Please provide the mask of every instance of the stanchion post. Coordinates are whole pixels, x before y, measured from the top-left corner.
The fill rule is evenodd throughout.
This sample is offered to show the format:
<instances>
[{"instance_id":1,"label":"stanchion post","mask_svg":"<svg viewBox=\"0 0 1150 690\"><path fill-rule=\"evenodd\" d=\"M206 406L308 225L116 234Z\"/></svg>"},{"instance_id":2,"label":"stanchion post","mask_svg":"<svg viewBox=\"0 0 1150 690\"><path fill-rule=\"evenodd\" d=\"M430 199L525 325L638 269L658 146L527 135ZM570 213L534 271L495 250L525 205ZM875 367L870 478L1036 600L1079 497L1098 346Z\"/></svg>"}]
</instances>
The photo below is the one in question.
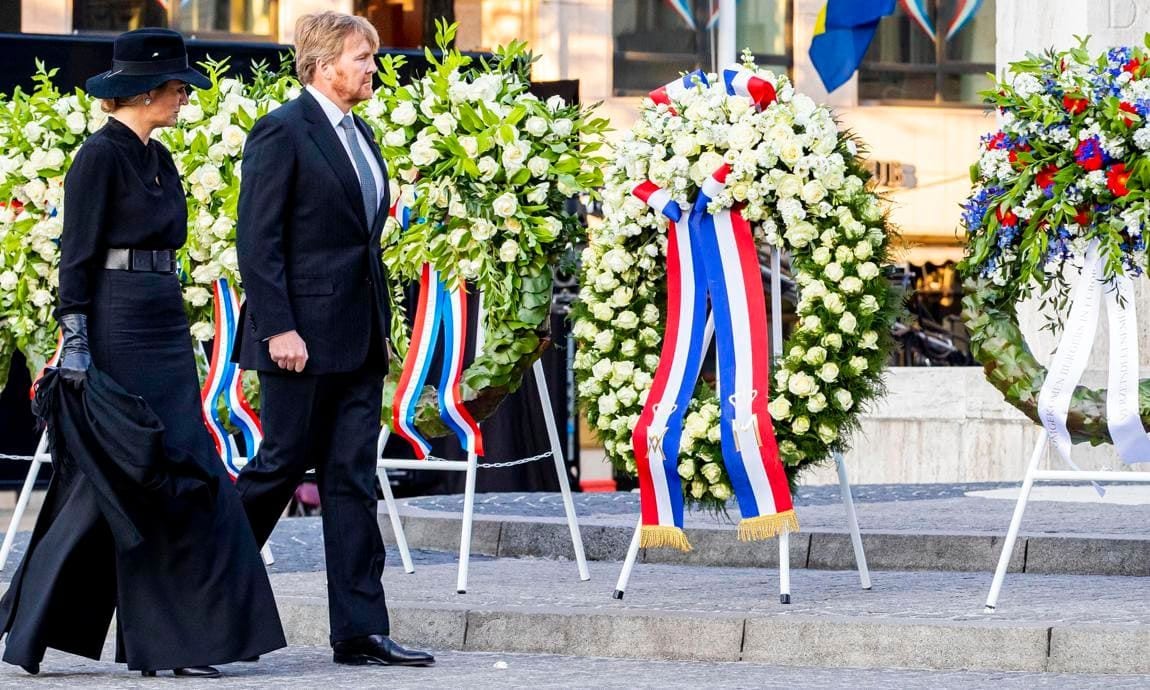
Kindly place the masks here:
<instances>
[{"instance_id":1,"label":"stanchion post","mask_svg":"<svg viewBox=\"0 0 1150 690\"><path fill-rule=\"evenodd\" d=\"M38 443L27 475L19 495L8 529L0 546L0 572L5 568L15 537L33 491L41 466L45 462L50 462L48 451L47 431L45 430Z\"/></svg>"},{"instance_id":2,"label":"stanchion post","mask_svg":"<svg viewBox=\"0 0 1150 690\"><path fill-rule=\"evenodd\" d=\"M580 579L585 582L590 579L581 533L578 524L566 465L559 440L548 387L540 360L536 360L533 366L534 375L536 380L538 396L546 425L560 489L562 497Z\"/></svg>"}]
</instances>

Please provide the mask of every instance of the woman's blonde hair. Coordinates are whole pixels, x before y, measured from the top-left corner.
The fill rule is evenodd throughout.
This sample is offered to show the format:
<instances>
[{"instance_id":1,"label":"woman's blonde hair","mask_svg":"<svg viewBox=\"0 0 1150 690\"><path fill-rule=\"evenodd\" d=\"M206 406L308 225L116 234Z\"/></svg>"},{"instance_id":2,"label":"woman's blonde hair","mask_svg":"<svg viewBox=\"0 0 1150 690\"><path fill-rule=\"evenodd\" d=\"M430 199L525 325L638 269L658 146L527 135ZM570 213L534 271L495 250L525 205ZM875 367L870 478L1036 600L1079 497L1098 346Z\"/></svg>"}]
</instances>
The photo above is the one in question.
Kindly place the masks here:
<instances>
[{"instance_id":1,"label":"woman's blonde hair","mask_svg":"<svg viewBox=\"0 0 1150 690\"><path fill-rule=\"evenodd\" d=\"M141 105L147 97L147 93L126 97L110 98L100 99L100 107L106 113L112 113L121 108L131 106Z\"/></svg>"},{"instance_id":2,"label":"woman's blonde hair","mask_svg":"<svg viewBox=\"0 0 1150 690\"><path fill-rule=\"evenodd\" d=\"M343 51L345 39L352 34L357 34L368 40L374 52L379 46L379 37L375 28L366 18L330 11L302 15L296 22L295 31L295 61L297 74L301 82L306 85L313 81L317 63L335 61Z\"/></svg>"}]
</instances>

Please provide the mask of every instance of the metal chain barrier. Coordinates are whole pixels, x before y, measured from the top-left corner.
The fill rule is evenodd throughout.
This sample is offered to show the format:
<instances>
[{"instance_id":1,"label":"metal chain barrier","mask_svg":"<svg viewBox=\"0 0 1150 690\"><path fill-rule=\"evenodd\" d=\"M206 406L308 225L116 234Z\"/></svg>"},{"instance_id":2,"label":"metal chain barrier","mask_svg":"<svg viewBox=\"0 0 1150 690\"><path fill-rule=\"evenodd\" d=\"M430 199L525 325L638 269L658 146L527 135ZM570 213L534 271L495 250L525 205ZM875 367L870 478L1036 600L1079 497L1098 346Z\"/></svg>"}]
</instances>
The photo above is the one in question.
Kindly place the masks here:
<instances>
[{"instance_id":1,"label":"metal chain barrier","mask_svg":"<svg viewBox=\"0 0 1150 690\"><path fill-rule=\"evenodd\" d=\"M26 461L30 461L34 460L34 456L28 455L18 455L0 454L0 460Z\"/></svg>"},{"instance_id":2,"label":"metal chain barrier","mask_svg":"<svg viewBox=\"0 0 1150 690\"><path fill-rule=\"evenodd\" d=\"M547 451L536 455L511 461L487 463L478 463L476 468L490 469L494 469L511 467L525 464L552 457L552 451ZM425 459L429 462L433 462L448 461L448 459L430 455Z\"/></svg>"}]
</instances>

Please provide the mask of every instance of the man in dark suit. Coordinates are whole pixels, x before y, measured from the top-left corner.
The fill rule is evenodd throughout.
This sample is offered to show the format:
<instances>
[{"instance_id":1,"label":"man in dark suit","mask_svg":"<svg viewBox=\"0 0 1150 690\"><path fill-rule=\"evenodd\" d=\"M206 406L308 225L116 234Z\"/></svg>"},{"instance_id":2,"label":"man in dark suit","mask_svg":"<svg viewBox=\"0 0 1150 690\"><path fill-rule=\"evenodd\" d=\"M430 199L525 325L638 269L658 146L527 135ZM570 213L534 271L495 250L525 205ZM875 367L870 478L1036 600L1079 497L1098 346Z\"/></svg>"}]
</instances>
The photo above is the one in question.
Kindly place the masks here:
<instances>
[{"instance_id":1,"label":"man in dark suit","mask_svg":"<svg viewBox=\"0 0 1150 690\"><path fill-rule=\"evenodd\" d=\"M381 578L386 555L376 520L375 467L386 356L385 340L389 321L379 238L389 204L386 170L370 128L349 109L372 96L378 35L366 19L330 12L302 16L296 26L296 68L305 93L257 121L244 149L237 235L239 265L246 297L237 350L240 367L259 372L264 440L258 454L241 473L236 484L258 542L265 542L307 468L316 467L322 508L332 642L336 663L430 665L435 661L429 653L404 649L389 638L389 624Z\"/></svg>"}]
</instances>

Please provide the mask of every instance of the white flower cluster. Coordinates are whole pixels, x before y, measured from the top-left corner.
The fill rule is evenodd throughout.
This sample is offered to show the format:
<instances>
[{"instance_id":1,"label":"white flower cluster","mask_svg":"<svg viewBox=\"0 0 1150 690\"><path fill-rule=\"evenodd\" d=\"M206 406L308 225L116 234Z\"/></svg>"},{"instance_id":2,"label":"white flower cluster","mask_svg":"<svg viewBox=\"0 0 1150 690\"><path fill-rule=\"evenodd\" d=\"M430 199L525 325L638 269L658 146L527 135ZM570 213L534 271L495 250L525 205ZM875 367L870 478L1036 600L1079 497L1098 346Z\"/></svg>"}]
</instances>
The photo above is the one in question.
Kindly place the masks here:
<instances>
[{"instance_id":1,"label":"white flower cluster","mask_svg":"<svg viewBox=\"0 0 1150 690\"><path fill-rule=\"evenodd\" d=\"M712 201L709 211L736 206L755 225L760 241L784 248L792 256L792 269L801 288L800 321L774 379L776 389L770 406L785 463L793 465L822 460L830 447L841 447L859 405L872 395L886 355L883 332L889 325L889 288L881 270L888 239L879 200L865 186L865 173L855 158L854 143L840 134L829 111L793 90L786 78L759 71L776 89L778 100L759 112L745 96L728 95L718 75L707 75L711 86L698 85L669 106L647 101L636 124L617 145L604 192L604 224L592 231L582 257L581 298L573 333L580 346L575 361L580 399L609 456L620 466L634 472L631 438L658 363L664 325L666 220L631 194L636 186L649 180L670 193L686 214L701 183L724 162L732 165L725 190ZM679 468L688 497L701 501L724 502L731 492L719 449L719 407L713 388L708 385L698 389L685 418Z\"/></svg>"}]
</instances>

